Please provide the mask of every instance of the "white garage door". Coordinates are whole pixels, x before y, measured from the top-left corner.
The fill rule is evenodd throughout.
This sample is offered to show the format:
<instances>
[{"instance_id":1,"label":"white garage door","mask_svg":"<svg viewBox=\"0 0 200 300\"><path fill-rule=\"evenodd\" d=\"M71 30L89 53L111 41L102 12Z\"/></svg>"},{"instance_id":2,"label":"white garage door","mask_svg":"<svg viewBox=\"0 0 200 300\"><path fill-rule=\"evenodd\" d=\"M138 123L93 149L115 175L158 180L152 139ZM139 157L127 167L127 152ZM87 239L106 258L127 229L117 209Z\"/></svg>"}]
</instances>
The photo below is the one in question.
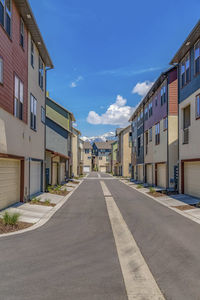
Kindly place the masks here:
<instances>
[{"instance_id":1,"label":"white garage door","mask_svg":"<svg viewBox=\"0 0 200 300\"><path fill-rule=\"evenodd\" d=\"M53 163L52 172L52 185L54 186L58 184L58 164L57 163Z\"/></svg>"},{"instance_id":2,"label":"white garage door","mask_svg":"<svg viewBox=\"0 0 200 300\"><path fill-rule=\"evenodd\" d=\"M146 173L147 171L146 178L147 182L150 186L151 185L153 184L152 175L152 165L149 165L149 163L146 167Z\"/></svg>"},{"instance_id":3,"label":"white garage door","mask_svg":"<svg viewBox=\"0 0 200 300\"><path fill-rule=\"evenodd\" d=\"M100 166L100 172L105 173L106 173L106 167L104 166Z\"/></svg>"},{"instance_id":4,"label":"white garage door","mask_svg":"<svg viewBox=\"0 0 200 300\"><path fill-rule=\"evenodd\" d=\"M157 186L164 188L166 188L166 164L158 164L157 167Z\"/></svg>"},{"instance_id":5,"label":"white garage door","mask_svg":"<svg viewBox=\"0 0 200 300\"><path fill-rule=\"evenodd\" d=\"M61 183L65 181L65 177L66 176L65 172L66 174L65 169L65 163L61 163L60 166L60 179Z\"/></svg>"},{"instance_id":6,"label":"white garage door","mask_svg":"<svg viewBox=\"0 0 200 300\"><path fill-rule=\"evenodd\" d=\"M0 159L0 209L2 209L11 205L12 204L20 201L20 161L18 160L6 159Z\"/></svg>"},{"instance_id":7,"label":"white garage door","mask_svg":"<svg viewBox=\"0 0 200 300\"><path fill-rule=\"evenodd\" d=\"M30 196L36 195L36 194L41 192L41 162L35 161L31 161L30 164Z\"/></svg>"},{"instance_id":8,"label":"white garage door","mask_svg":"<svg viewBox=\"0 0 200 300\"><path fill-rule=\"evenodd\" d=\"M192 196L199 197L200 197L200 163L199 161L197 162L188 162L184 163L184 193Z\"/></svg>"},{"instance_id":9,"label":"white garage door","mask_svg":"<svg viewBox=\"0 0 200 300\"><path fill-rule=\"evenodd\" d=\"M85 173L89 173L90 171L90 167L88 166L84 166L83 169L84 174Z\"/></svg>"}]
</instances>

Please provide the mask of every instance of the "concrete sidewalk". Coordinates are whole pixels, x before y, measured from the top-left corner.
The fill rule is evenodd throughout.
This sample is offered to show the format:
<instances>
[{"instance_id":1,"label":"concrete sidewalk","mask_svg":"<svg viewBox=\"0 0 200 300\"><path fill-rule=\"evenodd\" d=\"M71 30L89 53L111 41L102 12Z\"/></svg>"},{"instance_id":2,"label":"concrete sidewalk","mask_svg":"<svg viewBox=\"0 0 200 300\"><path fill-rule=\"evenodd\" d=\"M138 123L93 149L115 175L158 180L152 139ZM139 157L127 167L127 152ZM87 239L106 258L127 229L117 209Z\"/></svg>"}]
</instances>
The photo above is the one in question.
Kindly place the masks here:
<instances>
[{"instance_id":1,"label":"concrete sidewalk","mask_svg":"<svg viewBox=\"0 0 200 300\"><path fill-rule=\"evenodd\" d=\"M38 222L48 214L56 206L49 206L26 203L23 203L19 202L6 209L2 210L0 213L0 217L2 217L5 212L8 212L12 214L15 213L19 213L20 217L19 216L19 221L28 223L33 224L37 223ZM62 196L49 193L42 193L37 197L35 198L43 202L47 200L52 204L58 205L66 196ZM63 185L62 189L66 189L69 193L73 191L79 185L81 181L79 181L79 184L73 184L72 182L66 183L68 184Z\"/></svg>"},{"instance_id":2,"label":"concrete sidewalk","mask_svg":"<svg viewBox=\"0 0 200 300\"><path fill-rule=\"evenodd\" d=\"M154 197L148 194L149 190L149 188L143 187L138 189L137 186L138 184L128 181L130 180L124 179L118 179L122 182L130 187L147 196L175 211L183 216L184 216L190 219L199 224L200 224L200 208L195 207L193 206L192 209L181 210L176 207L180 206L194 205L200 202L200 199L187 195L180 194L171 196L165 195L158 197Z\"/></svg>"}]
</instances>

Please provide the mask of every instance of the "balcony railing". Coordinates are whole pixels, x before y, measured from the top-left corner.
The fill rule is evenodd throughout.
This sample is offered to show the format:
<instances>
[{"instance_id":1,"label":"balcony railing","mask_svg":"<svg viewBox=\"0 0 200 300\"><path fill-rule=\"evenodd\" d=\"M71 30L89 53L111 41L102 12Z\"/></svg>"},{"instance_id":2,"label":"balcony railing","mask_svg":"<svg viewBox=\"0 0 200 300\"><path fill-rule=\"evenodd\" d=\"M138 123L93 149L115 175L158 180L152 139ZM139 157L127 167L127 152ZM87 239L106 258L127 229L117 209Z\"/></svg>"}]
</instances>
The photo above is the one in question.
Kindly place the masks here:
<instances>
[{"instance_id":1,"label":"balcony railing","mask_svg":"<svg viewBox=\"0 0 200 300\"><path fill-rule=\"evenodd\" d=\"M183 144L189 144L189 128L185 128L183 131Z\"/></svg>"}]
</instances>

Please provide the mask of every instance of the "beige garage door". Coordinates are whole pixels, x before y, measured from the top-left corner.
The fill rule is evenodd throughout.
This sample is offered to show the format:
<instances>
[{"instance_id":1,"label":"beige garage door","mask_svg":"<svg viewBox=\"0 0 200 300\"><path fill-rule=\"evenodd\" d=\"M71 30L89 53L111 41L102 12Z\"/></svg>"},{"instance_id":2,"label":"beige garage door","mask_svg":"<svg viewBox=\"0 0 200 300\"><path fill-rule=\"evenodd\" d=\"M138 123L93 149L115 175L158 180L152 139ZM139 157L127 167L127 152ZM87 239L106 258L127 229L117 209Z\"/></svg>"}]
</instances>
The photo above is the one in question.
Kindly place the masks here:
<instances>
[{"instance_id":1,"label":"beige garage door","mask_svg":"<svg viewBox=\"0 0 200 300\"><path fill-rule=\"evenodd\" d=\"M104 166L100 166L100 172L105 173L106 173L106 167Z\"/></svg>"},{"instance_id":2,"label":"beige garage door","mask_svg":"<svg viewBox=\"0 0 200 300\"><path fill-rule=\"evenodd\" d=\"M66 177L65 170L65 163L61 163L60 168L60 181L63 182L65 181L65 175Z\"/></svg>"},{"instance_id":3,"label":"beige garage door","mask_svg":"<svg viewBox=\"0 0 200 300\"><path fill-rule=\"evenodd\" d=\"M149 163L146 167L146 173L147 171L146 178L147 182L150 186L151 185L153 184L152 175L152 165L149 165Z\"/></svg>"},{"instance_id":4,"label":"beige garage door","mask_svg":"<svg viewBox=\"0 0 200 300\"><path fill-rule=\"evenodd\" d=\"M166 188L166 164L158 164L157 167L157 186L164 188Z\"/></svg>"},{"instance_id":5,"label":"beige garage door","mask_svg":"<svg viewBox=\"0 0 200 300\"><path fill-rule=\"evenodd\" d=\"M138 180L142 182L143 182L143 165L139 165L138 168Z\"/></svg>"},{"instance_id":6,"label":"beige garage door","mask_svg":"<svg viewBox=\"0 0 200 300\"><path fill-rule=\"evenodd\" d=\"M185 163L184 164L184 193L190 195L197 197L200 197L200 162L187 162Z\"/></svg>"},{"instance_id":7,"label":"beige garage door","mask_svg":"<svg viewBox=\"0 0 200 300\"><path fill-rule=\"evenodd\" d=\"M53 170L52 177L52 185L57 185L58 183L58 164L57 163L53 163L53 168L52 172Z\"/></svg>"},{"instance_id":8,"label":"beige garage door","mask_svg":"<svg viewBox=\"0 0 200 300\"><path fill-rule=\"evenodd\" d=\"M0 159L0 209L2 209L15 203L20 201L20 161L18 160L6 159Z\"/></svg>"}]
</instances>

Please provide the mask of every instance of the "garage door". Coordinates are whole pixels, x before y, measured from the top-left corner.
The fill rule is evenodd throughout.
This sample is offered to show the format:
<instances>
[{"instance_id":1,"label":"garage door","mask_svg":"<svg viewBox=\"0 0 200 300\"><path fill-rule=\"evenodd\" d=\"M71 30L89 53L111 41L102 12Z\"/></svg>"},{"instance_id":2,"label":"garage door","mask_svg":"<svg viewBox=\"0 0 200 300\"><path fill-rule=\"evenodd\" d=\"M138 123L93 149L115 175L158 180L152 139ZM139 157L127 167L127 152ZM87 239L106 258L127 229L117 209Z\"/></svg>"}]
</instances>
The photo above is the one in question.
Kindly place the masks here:
<instances>
[{"instance_id":1,"label":"garage door","mask_svg":"<svg viewBox=\"0 0 200 300\"><path fill-rule=\"evenodd\" d=\"M52 175L52 185L54 186L58 184L58 164L57 163L53 163L53 165L52 169L53 167L52 172L53 170Z\"/></svg>"},{"instance_id":2,"label":"garage door","mask_svg":"<svg viewBox=\"0 0 200 300\"><path fill-rule=\"evenodd\" d=\"M157 167L157 186L164 188L166 188L166 164L158 164Z\"/></svg>"},{"instance_id":3,"label":"garage door","mask_svg":"<svg viewBox=\"0 0 200 300\"><path fill-rule=\"evenodd\" d=\"M143 182L143 165L139 165L138 168L138 180L142 182Z\"/></svg>"},{"instance_id":4,"label":"garage door","mask_svg":"<svg viewBox=\"0 0 200 300\"><path fill-rule=\"evenodd\" d=\"M100 172L105 173L106 173L106 167L104 166L100 166Z\"/></svg>"},{"instance_id":5,"label":"garage door","mask_svg":"<svg viewBox=\"0 0 200 300\"><path fill-rule=\"evenodd\" d=\"M18 160L6 159L0 159L0 209L2 209L12 204L20 201L20 161Z\"/></svg>"},{"instance_id":6,"label":"garage door","mask_svg":"<svg viewBox=\"0 0 200 300\"><path fill-rule=\"evenodd\" d=\"M30 196L36 195L37 194L41 192L41 162L31 161L30 164Z\"/></svg>"},{"instance_id":7,"label":"garage door","mask_svg":"<svg viewBox=\"0 0 200 300\"><path fill-rule=\"evenodd\" d=\"M65 181L65 177L66 176L65 172L66 174L65 169L65 163L61 163L60 166L60 179L61 183Z\"/></svg>"},{"instance_id":8,"label":"garage door","mask_svg":"<svg viewBox=\"0 0 200 300\"><path fill-rule=\"evenodd\" d=\"M147 171L146 176L146 180L149 185L152 185L153 184L152 175L152 165L148 165L150 164L146 165L146 173Z\"/></svg>"},{"instance_id":9,"label":"garage door","mask_svg":"<svg viewBox=\"0 0 200 300\"><path fill-rule=\"evenodd\" d=\"M199 182L200 176L200 162L188 162L184 163L184 193L192 196L199 197L200 197L200 180Z\"/></svg>"},{"instance_id":10,"label":"garage door","mask_svg":"<svg viewBox=\"0 0 200 300\"><path fill-rule=\"evenodd\" d=\"M83 169L84 174L85 173L89 173L90 171L90 167L88 166L84 166Z\"/></svg>"}]
</instances>

